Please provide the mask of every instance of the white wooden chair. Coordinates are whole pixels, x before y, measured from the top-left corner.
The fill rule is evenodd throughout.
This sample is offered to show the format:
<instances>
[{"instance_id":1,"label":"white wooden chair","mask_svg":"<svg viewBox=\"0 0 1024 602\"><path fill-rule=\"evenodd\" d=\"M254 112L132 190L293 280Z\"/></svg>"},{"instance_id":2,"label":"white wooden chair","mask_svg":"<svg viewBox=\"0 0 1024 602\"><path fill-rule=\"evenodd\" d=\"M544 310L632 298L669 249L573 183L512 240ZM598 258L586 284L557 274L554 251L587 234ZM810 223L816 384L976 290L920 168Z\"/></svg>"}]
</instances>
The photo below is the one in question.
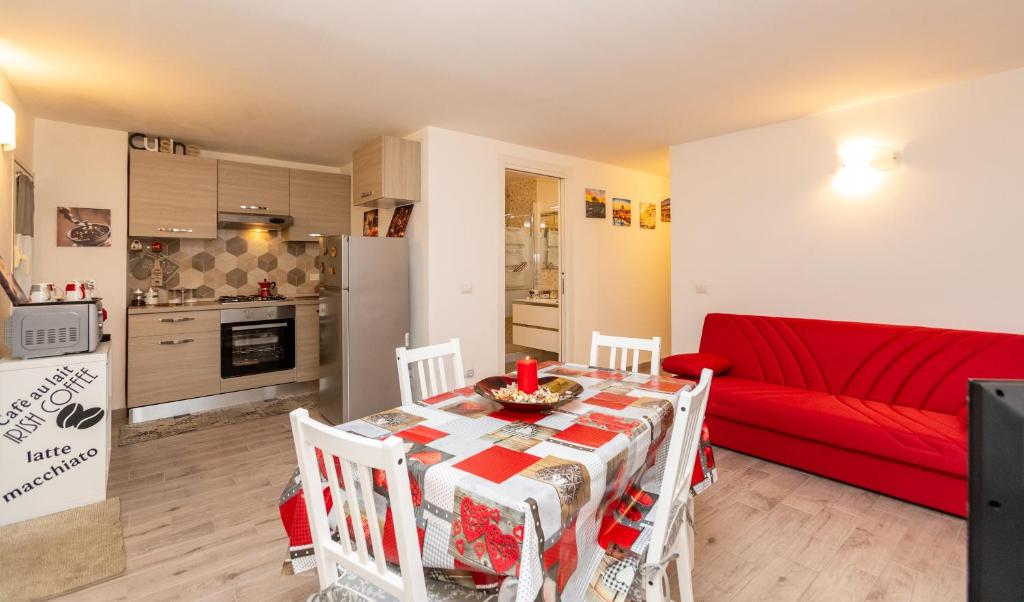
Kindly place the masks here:
<instances>
[{"instance_id":1,"label":"white wooden chair","mask_svg":"<svg viewBox=\"0 0 1024 602\"><path fill-rule=\"evenodd\" d=\"M466 386L459 339L453 338L449 342L411 349L402 347L396 349L396 360L402 401L403 405L412 404L415 399L419 401ZM419 394L414 396L413 390L412 375L413 370L418 376L417 382ZM450 364L451 382L448 376L449 368L445 364Z\"/></svg>"},{"instance_id":2,"label":"white wooden chair","mask_svg":"<svg viewBox=\"0 0 1024 602\"><path fill-rule=\"evenodd\" d=\"M627 370L627 359L632 351L632 360L629 368L635 373L639 370L641 352L649 352L651 356L650 375L658 375L660 366L660 352L661 346L660 337L654 337L650 339L640 339L605 335L593 330L589 365L595 367L602 366L599 363L600 347L609 347L609 360L607 367L614 369ZM617 356L619 359L618 365L616 365Z\"/></svg>"},{"instance_id":3,"label":"white wooden chair","mask_svg":"<svg viewBox=\"0 0 1024 602\"><path fill-rule=\"evenodd\" d=\"M713 372L704 368L697 386L691 391L682 393L669 445L667 462L654 515L654 527L644 567L645 600L653 602L670 601L670 588L666 569L669 562L675 562L681 602L693 602L692 578L693 542L689 528L692 512L690 492L692 475L697 456Z\"/></svg>"},{"instance_id":4,"label":"white wooden chair","mask_svg":"<svg viewBox=\"0 0 1024 602\"><path fill-rule=\"evenodd\" d=\"M356 599L413 602L440 600L486 600L489 594L426 578L421 560L404 449L401 439L393 437L382 440L373 440L329 427L310 418L307 409L296 409L290 413L291 427L303 486L321 592L311 597L321 602ZM386 563L370 468L385 472L400 567L400 573ZM338 541L333 539L322 489L317 449L321 451L334 506L332 510L339 533ZM368 517L369 549L362 528L362 515ZM348 535L347 518L351 518L355 546ZM339 465L345 489L342 494L336 461Z\"/></svg>"}]
</instances>

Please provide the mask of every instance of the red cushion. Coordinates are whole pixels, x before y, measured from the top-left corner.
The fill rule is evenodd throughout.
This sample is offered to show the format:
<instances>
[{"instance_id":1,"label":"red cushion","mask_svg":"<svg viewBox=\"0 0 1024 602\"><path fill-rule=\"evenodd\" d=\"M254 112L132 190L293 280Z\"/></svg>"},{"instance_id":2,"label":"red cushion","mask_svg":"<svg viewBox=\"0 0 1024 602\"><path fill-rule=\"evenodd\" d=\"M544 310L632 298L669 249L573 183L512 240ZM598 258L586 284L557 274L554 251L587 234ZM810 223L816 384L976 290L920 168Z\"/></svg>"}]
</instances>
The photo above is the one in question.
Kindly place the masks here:
<instances>
[{"instance_id":1,"label":"red cushion","mask_svg":"<svg viewBox=\"0 0 1024 602\"><path fill-rule=\"evenodd\" d=\"M694 353L673 355L665 358L662 363L662 370L678 376L692 378L699 378L702 370L706 368L711 369L716 376L728 372L732 366L732 362L726 357L715 353L702 352Z\"/></svg>"},{"instance_id":2,"label":"red cushion","mask_svg":"<svg viewBox=\"0 0 1024 602\"><path fill-rule=\"evenodd\" d=\"M955 415L789 387L729 376L713 380L707 411L710 415L863 453L870 454L959 476L967 475L967 433L962 419Z\"/></svg>"}]
</instances>

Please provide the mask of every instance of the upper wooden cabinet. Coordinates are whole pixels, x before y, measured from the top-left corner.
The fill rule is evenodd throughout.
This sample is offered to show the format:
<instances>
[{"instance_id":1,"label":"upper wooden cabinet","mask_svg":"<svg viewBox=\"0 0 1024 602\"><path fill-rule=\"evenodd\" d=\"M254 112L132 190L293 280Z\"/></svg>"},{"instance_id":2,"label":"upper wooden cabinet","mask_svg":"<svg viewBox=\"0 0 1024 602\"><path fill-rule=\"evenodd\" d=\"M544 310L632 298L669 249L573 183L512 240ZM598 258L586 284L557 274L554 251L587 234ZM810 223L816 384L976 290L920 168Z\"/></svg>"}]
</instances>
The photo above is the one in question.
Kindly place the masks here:
<instances>
[{"instance_id":1,"label":"upper wooden cabinet","mask_svg":"<svg viewBox=\"0 0 1024 602\"><path fill-rule=\"evenodd\" d=\"M217 161L198 157L137 150L131 150L129 173L129 236L216 239L217 223Z\"/></svg>"},{"instance_id":2,"label":"upper wooden cabinet","mask_svg":"<svg viewBox=\"0 0 1024 602\"><path fill-rule=\"evenodd\" d=\"M420 201L420 142L389 136L384 136L356 151L353 157L353 204L359 206L382 207L392 207Z\"/></svg>"},{"instance_id":3,"label":"upper wooden cabinet","mask_svg":"<svg viewBox=\"0 0 1024 602\"><path fill-rule=\"evenodd\" d=\"M351 220L351 179L348 175L292 169L290 173L290 212L294 222L283 234L284 239L300 241L314 241L319 236L348 234Z\"/></svg>"},{"instance_id":4,"label":"upper wooden cabinet","mask_svg":"<svg viewBox=\"0 0 1024 602\"><path fill-rule=\"evenodd\" d=\"M217 204L219 211L283 215L289 215L289 169L285 168L256 164L227 161L220 160L218 164L217 191Z\"/></svg>"}]
</instances>

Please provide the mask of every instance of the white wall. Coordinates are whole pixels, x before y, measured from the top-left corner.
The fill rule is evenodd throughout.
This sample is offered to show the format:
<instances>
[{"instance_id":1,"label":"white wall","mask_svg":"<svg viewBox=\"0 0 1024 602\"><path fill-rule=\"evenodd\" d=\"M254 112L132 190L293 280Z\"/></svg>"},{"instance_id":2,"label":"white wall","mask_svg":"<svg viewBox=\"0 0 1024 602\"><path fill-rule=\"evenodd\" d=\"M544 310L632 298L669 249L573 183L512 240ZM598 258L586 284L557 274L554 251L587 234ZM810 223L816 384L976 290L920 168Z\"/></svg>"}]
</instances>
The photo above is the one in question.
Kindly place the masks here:
<instances>
[{"instance_id":1,"label":"white wall","mask_svg":"<svg viewBox=\"0 0 1024 602\"><path fill-rule=\"evenodd\" d=\"M415 345L460 337L466 369L474 368L478 376L501 373L504 366L504 249L503 245L504 169L508 167L565 177L561 210L563 244L566 248L570 313L573 317L571 344L565 355L571 361L587 361L591 330L641 337L660 336L669 344L669 225L658 222L656 230L638 229L639 202L657 203L668 194L667 178L430 126L420 135L423 146L424 201L413 212L413 219L428 229L424 247L415 249L427 258L425 278L414 269L413 298ZM608 216L603 220L584 218L584 188L604 188L609 199ZM634 214L632 228L612 227L610 201L613 196L633 199ZM469 295L462 292L464 283L473 287Z\"/></svg>"},{"instance_id":2,"label":"white wall","mask_svg":"<svg viewBox=\"0 0 1024 602\"><path fill-rule=\"evenodd\" d=\"M1019 242L1024 215L1020 170L1024 152L1024 69L942 88L672 147L671 170L673 209L672 258L672 324L674 352L696 349L704 315L713 311L841 319L1014 332L1024 332L1024 277L1024 246ZM904 166L887 174L876 193L857 200L840 196L829 184L837 168L837 146L856 137L888 141L902 147ZM708 295L694 294L695 283L708 285Z\"/></svg>"},{"instance_id":3,"label":"white wall","mask_svg":"<svg viewBox=\"0 0 1024 602\"><path fill-rule=\"evenodd\" d=\"M33 280L51 282L59 286L71 280L94 279L108 313L106 328L112 339L112 410L125 407L124 384L126 315L127 177L127 132L78 125L41 119L35 120L35 144L34 157L36 182L35 245L36 261ZM58 206L111 209L111 246L91 248L56 247L57 210Z\"/></svg>"}]
</instances>

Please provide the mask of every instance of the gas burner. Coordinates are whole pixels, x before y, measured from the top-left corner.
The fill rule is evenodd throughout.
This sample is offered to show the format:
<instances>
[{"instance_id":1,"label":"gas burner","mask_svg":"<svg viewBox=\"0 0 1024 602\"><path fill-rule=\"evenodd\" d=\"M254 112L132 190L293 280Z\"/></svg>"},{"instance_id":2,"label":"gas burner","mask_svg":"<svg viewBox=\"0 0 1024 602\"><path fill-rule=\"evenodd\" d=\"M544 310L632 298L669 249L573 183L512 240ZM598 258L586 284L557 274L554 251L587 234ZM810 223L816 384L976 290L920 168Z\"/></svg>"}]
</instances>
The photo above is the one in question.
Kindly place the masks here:
<instances>
[{"instance_id":1,"label":"gas burner","mask_svg":"<svg viewBox=\"0 0 1024 602\"><path fill-rule=\"evenodd\" d=\"M278 301L282 301L287 300L285 296L275 294L268 297L261 297L257 295L247 295L221 296L217 298L218 303L226 304L231 303L261 302Z\"/></svg>"}]
</instances>

